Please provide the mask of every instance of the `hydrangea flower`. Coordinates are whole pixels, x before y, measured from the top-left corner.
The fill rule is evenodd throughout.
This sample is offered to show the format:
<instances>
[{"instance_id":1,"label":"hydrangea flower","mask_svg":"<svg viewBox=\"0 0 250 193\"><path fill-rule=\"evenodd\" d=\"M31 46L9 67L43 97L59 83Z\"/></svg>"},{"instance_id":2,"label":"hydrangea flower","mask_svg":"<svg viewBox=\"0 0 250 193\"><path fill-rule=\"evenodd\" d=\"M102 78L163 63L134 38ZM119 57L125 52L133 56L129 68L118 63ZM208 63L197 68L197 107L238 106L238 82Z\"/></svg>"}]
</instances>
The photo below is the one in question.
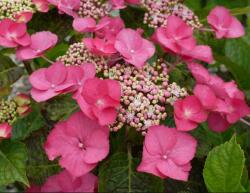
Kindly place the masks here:
<instances>
[{"instance_id":1,"label":"hydrangea flower","mask_svg":"<svg viewBox=\"0 0 250 193\"><path fill-rule=\"evenodd\" d=\"M86 80L84 85L83 86L82 90L81 97L78 98L78 104L79 104L82 111L90 118L94 120L97 120L100 125L108 125L114 123L117 116L117 109L120 105L121 91L121 87L118 81L107 79L103 80L96 78L92 78L94 79L90 79Z\"/></svg>"},{"instance_id":2,"label":"hydrangea flower","mask_svg":"<svg viewBox=\"0 0 250 193\"><path fill-rule=\"evenodd\" d=\"M191 170L191 166L190 162L193 158L195 154L196 150L197 143L195 139L190 135L186 133L178 131L176 129L163 126L153 126L149 128L144 140L143 153L142 160L136 171L150 173L157 176L161 177L162 179L166 178L170 178L178 180L187 181L188 179L189 171Z\"/></svg>"},{"instance_id":3,"label":"hydrangea flower","mask_svg":"<svg viewBox=\"0 0 250 193\"><path fill-rule=\"evenodd\" d=\"M149 41L141 37L139 33L137 31L130 29L122 29L118 34L116 38L115 47L118 52L122 55L125 61L139 68L142 68L145 64L147 60L153 56L155 52L155 48L153 44Z\"/></svg>"},{"instance_id":4,"label":"hydrangea flower","mask_svg":"<svg viewBox=\"0 0 250 193\"><path fill-rule=\"evenodd\" d=\"M64 168L75 178L76 178L88 173L90 171L95 168L99 161L103 160L107 155L109 151L109 131L108 127L104 126L100 126L96 121L92 120L87 117L81 112L76 112L66 121L58 123L55 127L51 132L48 137L44 147L49 159L53 160L59 157L59 164Z\"/></svg>"},{"instance_id":5,"label":"hydrangea flower","mask_svg":"<svg viewBox=\"0 0 250 193\"><path fill-rule=\"evenodd\" d=\"M183 20L176 16L169 16L167 20L167 26L165 27L160 27L156 29L156 31L153 36L154 41L155 41L161 45L167 52L169 52L180 55L181 56L185 59L195 59L210 63L213 61L212 51L211 51L210 47L202 45L197 45L196 42L195 38L193 37L193 33L192 28L187 25Z\"/></svg>"},{"instance_id":6,"label":"hydrangea flower","mask_svg":"<svg viewBox=\"0 0 250 193\"><path fill-rule=\"evenodd\" d=\"M86 63L79 66L69 66L67 70L68 70L67 80L65 81L69 84L72 84L72 86L64 90L66 92L72 92L73 94L73 98L77 100L80 96L82 92L83 86L86 80L92 78L94 78L96 73L95 67L96 66L90 63Z\"/></svg>"},{"instance_id":7,"label":"hydrangea flower","mask_svg":"<svg viewBox=\"0 0 250 193\"><path fill-rule=\"evenodd\" d=\"M48 31L44 31L42 32L38 32L32 35L31 36L31 41L30 45L23 47L18 48L16 54L17 59L22 60L28 60L32 59L37 58L43 55L46 51L55 46L58 40L57 36L54 34Z\"/></svg>"},{"instance_id":8,"label":"hydrangea flower","mask_svg":"<svg viewBox=\"0 0 250 193\"><path fill-rule=\"evenodd\" d=\"M24 11L26 12L22 12L15 15L15 21L19 23L27 23L32 19L33 15L33 13L29 11Z\"/></svg>"},{"instance_id":9,"label":"hydrangea flower","mask_svg":"<svg viewBox=\"0 0 250 193\"><path fill-rule=\"evenodd\" d=\"M126 7L125 3L135 5L137 5L141 3L141 0L110 0L111 6L112 4L113 9L122 9Z\"/></svg>"},{"instance_id":10,"label":"hydrangea flower","mask_svg":"<svg viewBox=\"0 0 250 193\"><path fill-rule=\"evenodd\" d=\"M30 37L28 33L27 32L26 24L22 23L18 23L13 21L9 19L4 19L0 21L0 46L1 46L9 48L14 48L20 45L22 46L26 46L30 44Z\"/></svg>"},{"instance_id":11,"label":"hydrangea flower","mask_svg":"<svg viewBox=\"0 0 250 193\"><path fill-rule=\"evenodd\" d=\"M223 38L237 38L243 36L244 36L245 32L244 28L241 23L237 20L237 18L231 15L229 10L224 7L220 6L217 6L210 12L207 18L208 22L213 28L214 29L216 34L216 38L220 39Z\"/></svg>"},{"instance_id":12,"label":"hydrangea flower","mask_svg":"<svg viewBox=\"0 0 250 193\"><path fill-rule=\"evenodd\" d=\"M208 124L211 129L215 131L221 132L226 130L230 125L237 122L240 118L250 114L250 107L246 104L244 93L238 89L234 81L228 82L224 82L219 76L209 74L208 70L201 65L196 63L189 63L188 66L197 83L194 89L194 95L198 98L204 109L209 112L208 120Z\"/></svg>"},{"instance_id":13,"label":"hydrangea flower","mask_svg":"<svg viewBox=\"0 0 250 193\"><path fill-rule=\"evenodd\" d=\"M199 100L196 96L192 95L193 96L187 96L186 98L178 100L174 103L174 117L177 129L183 131L188 131L194 129L198 126L198 124L203 122L207 120L208 114L206 110L205 110Z\"/></svg>"},{"instance_id":14,"label":"hydrangea flower","mask_svg":"<svg viewBox=\"0 0 250 193\"><path fill-rule=\"evenodd\" d=\"M75 18L73 22L73 27L75 31L83 33L88 32L94 32L94 31L96 27L96 22L93 18L87 17L83 18Z\"/></svg>"},{"instance_id":15,"label":"hydrangea flower","mask_svg":"<svg viewBox=\"0 0 250 193\"><path fill-rule=\"evenodd\" d=\"M76 179L72 178L72 177L68 171L64 170L63 171L56 175L51 176L46 180L45 184L43 184L41 188L41 192L90 192L88 193L95 192L95 191L97 187L98 179L94 174L90 173L88 173L82 176L75 178Z\"/></svg>"},{"instance_id":16,"label":"hydrangea flower","mask_svg":"<svg viewBox=\"0 0 250 193\"><path fill-rule=\"evenodd\" d=\"M98 183L98 177L91 173L88 173L82 176L78 177L74 179L67 170L64 170L57 174L49 177L46 181L42 186L32 185L26 191L27 193L40 192L87 192L91 193L96 192L97 187Z\"/></svg>"},{"instance_id":17,"label":"hydrangea flower","mask_svg":"<svg viewBox=\"0 0 250 193\"><path fill-rule=\"evenodd\" d=\"M48 2L58 7L60 13L65 13L69 15L75 17L73 18L78 17L77 13L76 12L80 7L80 0L48 0Z\"/></svg>"},{"instance_id":18,"label":"hydrangea flower","mask_svg":"<svg viewBox=\"0 0 250 193\"><path fill-rule=\"evenodd\" d=\"M114 42L111 40L110 42L109 39L101 39L97 37L95 38L84 38L83 40L84 44L88 49L90 52L96 55L105 56L109 56L117 52L114 46Z\"/></svg>"},{"instance_id":19,"label":"hydrangea flower","mask_svg":"<svg viewBox=\"0 0 250 193\"><path fill-rule=\"evenodd\" d=\"M12 127L7 123L1 123L0 126L0 141L2 139L6 139L11 137L11 135Z\"/></svg>"},{"instance_id":20,"label":"hydrangea flower","mask_svg":"<svg viewBox=\"0 0 250 193\"><path fill-rule=\"evenodd\" d=\"M30 77L29 76L29 80L32 86L31 95L34 100L38 102L46 101L47 100L62 93L65 89L71 87L73 83L69 83L65 80L67 80L67 70L66 66L59 62L57 62L53 64L48 68L42 68L32 73Z\"/></svg>"},{"instance_id":21,"label":"hydrangea flower","mask_svg":"<svg viewBox=\"0 0 250 193\"><path fill-rule=\"evenodd\" d=\"M40 12L41 12L45 13L49 11L49 4L47 0L32 0L33 4L35 5L37 10Z\"/></svg>"}]
</instances>

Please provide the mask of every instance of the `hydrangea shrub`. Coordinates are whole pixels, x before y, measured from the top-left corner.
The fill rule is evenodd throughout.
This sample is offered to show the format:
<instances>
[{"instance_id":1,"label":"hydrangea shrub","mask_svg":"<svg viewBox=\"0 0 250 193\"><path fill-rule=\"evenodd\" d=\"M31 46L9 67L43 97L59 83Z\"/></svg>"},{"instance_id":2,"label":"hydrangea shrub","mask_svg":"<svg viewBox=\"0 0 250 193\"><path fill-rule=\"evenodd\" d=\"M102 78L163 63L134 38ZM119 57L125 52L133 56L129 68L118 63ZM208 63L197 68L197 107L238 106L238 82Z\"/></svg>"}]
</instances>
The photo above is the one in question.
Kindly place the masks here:
<instances>
[{"instance_id":1,"label":"hydrangea shrub","mask_svg":"<svg viewBox=\"0 0 250 193\"><path fill-rule=\"evenodd\" d=\"M0 2L0 176L0 191L49 192L211 192L250 192L249 166L250 102L249 34L249 21L250 4L244 1L144 0L17 0L11 1L4 0Z\"/></svg>"}]
</instances>

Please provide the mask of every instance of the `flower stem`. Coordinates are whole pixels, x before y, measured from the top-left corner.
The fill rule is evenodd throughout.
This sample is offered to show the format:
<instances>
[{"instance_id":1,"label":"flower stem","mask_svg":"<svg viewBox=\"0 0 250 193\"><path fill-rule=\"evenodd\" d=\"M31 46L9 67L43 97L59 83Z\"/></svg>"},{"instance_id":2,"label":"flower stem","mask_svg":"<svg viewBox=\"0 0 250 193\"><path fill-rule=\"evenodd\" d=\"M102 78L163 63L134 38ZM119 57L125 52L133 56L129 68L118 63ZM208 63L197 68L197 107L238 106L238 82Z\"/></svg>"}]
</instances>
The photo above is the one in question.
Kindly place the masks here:
<instances>
[{"instance_id":1,"label":"flower stem","mask_svg":"<svg viewBox=\"0 0 250 193\"><path fill-rule=\"evenodd\" d=\"M30 62L26 61L23 61L24 66L29 75L32 74L33 70L32 70Z\"/></svg>"},{"instance_id":2,"label":"flower stem","mask_svg":"<svg viewBox=\"0 0 250 193\"><path fill-rule=\"evenodd\" d=\"M240 121L245 124L249 126L250 126L250 122L246 121L245 119L241 118Z\"/></svg>"},{"instance_id":3,"label":"flower stem","mask_svg":"<svg viewBox=\"0 0 250 193\"><path fill-rule=\"evenodd\" d=\"M54 62L46 57L47 56L43 55L40 57L43 58L43 59L51 64L55 63Z\"/></svg>"},{"instance_id":4,"label":"flower stem","mask_svg":"<svg viewBox=\"0 0 250 193\"><path fill-rule=\"evenodd\" d=\"M214 30L209 28L200 28L197 30L208 32L214 32Z\"/></svg>"}]
</instances>

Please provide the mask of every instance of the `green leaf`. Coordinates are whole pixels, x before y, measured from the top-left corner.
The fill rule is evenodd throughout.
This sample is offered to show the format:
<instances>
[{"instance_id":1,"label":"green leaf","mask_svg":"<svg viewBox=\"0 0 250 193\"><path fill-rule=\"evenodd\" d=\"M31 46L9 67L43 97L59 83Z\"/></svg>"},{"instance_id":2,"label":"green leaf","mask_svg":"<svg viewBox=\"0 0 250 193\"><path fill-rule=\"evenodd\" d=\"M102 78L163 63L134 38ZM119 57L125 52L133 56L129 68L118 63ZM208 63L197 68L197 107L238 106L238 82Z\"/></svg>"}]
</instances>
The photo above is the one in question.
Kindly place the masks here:
<instances>
[{"instance_id":1,"label":"green leaf","mask_svg":"<svg viewBox=\"0 0 250 193\"><path fill-rule=\"evenodd\" d=\"M24 72L23 67L20 67L15 64L9 57L2 55L0 55L0 88L2 88L10 85L17 81L23 74Z\"/></svg>"},{"instance_id":2,"label":"green leaf","mask_svg":"<svg viewBox=\"0 0 250 193\"><path fill-rule=\"evenodd\" d=\"M18 120L14 122L12 132L12 139L15 140L22 140L29 136L32 132L40 129L45 125L45 121L39 110L38 106L33 105L32 112L28 115L26 117L17 119Z\"/></svg>"},{"instance_id":3,"label":"green leaf","mask_svg":"<svg viewBox=\"0 0 250 193\"><path fill-rule=\"evenodd\" d=\"M249 192L250 192L250 179L247 184L247 186L246 191Z\"/></svg>"},{"instance_id":4,"label":"green leaf","mask_svg":"<svg viewBox=\"0 0 250 193\"><path fill-rule=\"evenodd\" d=\"M50 161L45 153L44 148L44 144L46 140L47 136L47 131L43 130L42 130L38 132L40 133L36 133L27 139L25 141L27 146L28 158L26 170L27 171L27 175L30 181L30 183L40 185L44 183L48 177L60 172L60 167L57 161Z\"/></svg>"},{"instance_id":5,"label":"green leaf","mask_svg":"<svg viewBox=\"0 0 250 193\"><path fill-rule=\"evenodd\" d=\"M0 147L0 186L3 185L7 185L16 181L22 182L23 183L28 186L29 184L26 174L25 164L27 159L27 155L26 148L24 144L20 142L14 142L7 140L5 140L1 142Z\"/></svg>"},{"instance_id":6,"label":"green leaf","mask_svg":"<svg viewBox=\"0 0 250 193\"><path fill-rule=\"evenodd\" d=\"M45 106L47 114L50 120L55 121L64 120L68 118L72 113L79 109L79 107L76 102L72 98L70 95L63 95L65 96L60 96L53 99L46 103L46 106Z\"/></svg>"},{"instance_id":7,"label":"green leaf","mask_svg":"<svg viewBox=\"0 0 250 193\"><path fill-rule=\"evenodd\" d=\"M249 66L250 57L249 52L250 48L250 44L243 38L239 38L241 39L237 39L227 40L225 47L225 51L226 57L224 57L224 61L222 61L228 68L229 70L234 76L242 88L246 89L250 89L249 79L250 75L250 64ZM218 59L220 58L215 58Z\"/></svg>"},{"instance_id":8,"label":"green leaf","mask_svg":"<svg viewBox=\"0 0 250 193\"><path fill-rule=\"evenodd\" d=\"M163 185L163 181L157 177L143 173L139 173L135 171L139 160L133 159L130 153L126 154L127 153L116 153L110 157L107 161L100 166L99 175L99 191L102 192L110 192L108 193L117 192L163 192L164 187Z\"/></svg>"},{"instance_id":9,"label":"green leaf","mask_svg":"<svg viewBox=\"0 0 250 193\"><path fill-rule=\"evenodd\" d=\"M203 172L205 183L209 191L214 192L244 192L244 188L241 184L241 180L243 173L245 159L243 150L241 148L239 144L238 146L235 135L231 140L221 145L216 147L211 151L210 151L206 160L205 165Z\"/></svg>"}]
</instances>

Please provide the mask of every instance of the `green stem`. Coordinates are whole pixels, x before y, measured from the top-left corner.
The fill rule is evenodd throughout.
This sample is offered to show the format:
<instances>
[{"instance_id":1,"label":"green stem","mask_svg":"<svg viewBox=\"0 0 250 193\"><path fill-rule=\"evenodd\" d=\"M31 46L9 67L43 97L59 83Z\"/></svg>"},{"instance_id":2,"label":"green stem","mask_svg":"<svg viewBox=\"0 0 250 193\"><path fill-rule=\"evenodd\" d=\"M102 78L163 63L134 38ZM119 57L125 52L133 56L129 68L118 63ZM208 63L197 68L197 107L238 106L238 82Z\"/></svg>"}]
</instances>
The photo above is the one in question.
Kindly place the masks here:
<instances>
[{"instance_id":1,"label":"green stem","mask_svg":"<svg viewBox=\"0 0 250 193\"><path fill-rule=\"evenodd\" d=\"M23 63L26 70L29 75L32 74L33 71L30 63L31 62L25 61Z\"/></svg>"},{"instance_id":2,"label":"green stem","mask_svg":"<svg viewBox=\"0 0 250 193\"><path fill-rule=\"evenodd\" d=\"M127 148L128 162L128 193L132 193L132 188L131 190L132 184L132 178L131 180L132 172L132 159L131 148L131 144L129 140L127 139ZM126 127L126 134L125 132L126 138L127 138L129 133L130 128L128 127Z\"/></svg>"}]
</instances>

